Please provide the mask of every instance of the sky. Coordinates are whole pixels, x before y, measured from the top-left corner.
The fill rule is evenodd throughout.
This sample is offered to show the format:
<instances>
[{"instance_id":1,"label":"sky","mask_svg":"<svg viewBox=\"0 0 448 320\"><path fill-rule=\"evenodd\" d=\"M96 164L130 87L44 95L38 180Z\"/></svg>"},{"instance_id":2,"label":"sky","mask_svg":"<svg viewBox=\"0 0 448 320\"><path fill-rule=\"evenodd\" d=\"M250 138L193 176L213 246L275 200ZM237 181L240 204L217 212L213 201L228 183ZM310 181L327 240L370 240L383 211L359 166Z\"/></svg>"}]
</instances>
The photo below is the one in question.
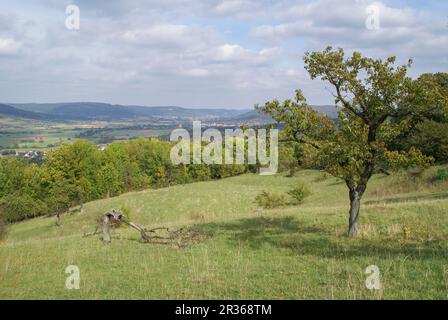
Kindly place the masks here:
<instances>
[{"instance_id":1,"label":"sky","mask_svg":"<svg viewBox=\"0 0 448 320\"><path fill-rule=\"evenodd\" d=\"M411 57L414 62L409 74L414 77L426 72L448 72L448 1L422 0L373 1L363 0L318 0L314 1L290 0L83 0L72 1L44 0L23 1L0 0L0 101L13 103L93 101L127 105L205 107L221 107L239 109L247 109L275 98L282 100L294 97L294 89L302 89L310 104L332 104L333 99L326 84L318 80L311 80L304 68L302 59L305 52L323 50L326 46L341 47L348 53L358 51L365 55L377 58L396 56L398 63L403 64ZM67 11L68 5L76 5L79 10L79 29L73 19L77 17L72 10Z\"/></svg>"}]
</instances>

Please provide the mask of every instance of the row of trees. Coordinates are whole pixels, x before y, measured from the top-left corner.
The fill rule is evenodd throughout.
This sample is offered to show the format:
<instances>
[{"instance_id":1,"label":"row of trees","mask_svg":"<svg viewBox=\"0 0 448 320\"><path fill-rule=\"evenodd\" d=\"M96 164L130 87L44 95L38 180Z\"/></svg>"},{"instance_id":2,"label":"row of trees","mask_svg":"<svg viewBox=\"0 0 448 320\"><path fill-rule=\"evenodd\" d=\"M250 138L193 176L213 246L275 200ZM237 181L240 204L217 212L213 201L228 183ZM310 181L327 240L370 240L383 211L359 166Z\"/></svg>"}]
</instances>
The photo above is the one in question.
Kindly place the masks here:
<instances>
[{"instance_id":1,"label":"row of trees","mask_svg":"<svg viewBox=\"0 0 448 320\"><path fill-rule=\"evenodd\" d=\"M88 201L118 195L125 192L153 187L158 187L228 177L246 172L249 167L245 165L208 165L198 164L174 166L171 162L170 155L171 143L157 140L138 139L123 143L114 143L110 145L103 151L99 151L91 142L80 140L63 146L47 154L43 165L30 164L22 160L14 158L3 158L0 162L0 213L6 221L11 222L41 215L62 213L72 206L79 206Z\"/></svg>"}]
</instances>

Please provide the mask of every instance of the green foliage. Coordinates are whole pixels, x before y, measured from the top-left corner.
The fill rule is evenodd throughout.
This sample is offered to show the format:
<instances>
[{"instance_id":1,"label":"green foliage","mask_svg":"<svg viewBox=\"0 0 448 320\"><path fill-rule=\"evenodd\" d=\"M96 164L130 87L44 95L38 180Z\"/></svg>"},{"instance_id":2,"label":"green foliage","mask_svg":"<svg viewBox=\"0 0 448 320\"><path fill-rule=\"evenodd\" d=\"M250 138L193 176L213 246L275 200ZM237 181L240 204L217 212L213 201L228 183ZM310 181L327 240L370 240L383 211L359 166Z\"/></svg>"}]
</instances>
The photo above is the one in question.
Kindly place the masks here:
<instances>
[{"instance_id":1,"label":"green foliage","mask_svg":"<svg viewBox=\"0 0 448 320\"><path fill-rule=\"evenodd\" d=\"M402 132L412 127L413 124L421 122L422 115L432 114L435 110L446 110L448 106L448 97L444 94L444 90L428 77L424 77L414 80L407 75L408 69L411 65L411 60L407 65L395 66L396 57L390 57L385 60L365 57L355 51L350 57L346 57L342 49L334 50L331 46L320 52L306 53L304 58L305 68L312 79L321 79L333 88L333 94L338 111L338 120L332 121L327 116L318 114L307 102L301 90L297 90L295 99L282 102L275 100L268 102L263 107L255 106L264 113L271 116L278 124L284 126L283 132L287 140L306 145L302 150L308 167L324 170L336 177L343 179L349 189L351 201L359 202L367 187L368 182L377 169L384 165L393 169L415 167L423 167L429 164L432 159L426 156L417 148L399 149L395 146ZM351 219L350 236L356 235L359 210L350 211ZM359 208L359 204L351 207Z\"/></svg>"},{"instance_id":2,"label":"green foliage","mask_svg":"<svg viewBox=\"0 0 448 320\"><path fill-rule=\"evenodd\" d=\"M279 193L275 193L264 191L260 192L255 198L255 202L256 202L258 206L266 209L270 209L275 208L282 207L287 205L287 200L285 196L285 195Z\"/></svg>"},{"instance_id":3,"label":"green foliage","mask_svg":"<svg viewBox=\"0 0 448 320\"><path fill-rule=\"evenodd\" d=\"M414 148L421 150L421 152L427 156L431 156L438 162L446 162L448 158L448 122L439 122L432 120L425 120L420 123L416 124L412 130L406 134L402 134L396 145L398 149L403 150Z\"/></svg>"},{"instance_id":4,"label":"green foliage","mask_svg":"<svg viewBox=\"0 0 448 320\"><path fill-rule=\"evenodd\" d=\"M278 158L279 156L278 172L287 172L289 177L294 176L295 172L300 169L300 165L299 160L300 157L299 152L299 147L297 144L285 143L280 143L279 146L279 153Z\"/></svg>"},{"instance_id":5,"label":"green foliage","mask_svg":"<svg viewBox=\"0 0 448 320\"><path fill-rule=\"evenodd\" d=\"M298 205L302 204L305 198L311 194L310 190L303 184L301 184L289 190L287 193L291 198L293 200L289 203L293 205Z\"/></svg>"},{"instance_id":6,"label":"green foliage","mask_svg":"<svg viewBox=\"0 0 448 320\"><path fill-rule=\"evenodd\" d=\"M448 169L439 169L436 174L435 176L435 180L438 181L448 181Z\"/></svg>"},{"instance_id":7,"label":"green foliage","mask_svg":"<svg viewBox=\"0 0 448 320\"><path fill-rule=\"evenodd\" d=\"M12 194L11 195L7 195L0 199L0 216L7 222L13 222L22 220L38 216L44 214L47 210L46 204L42 201L33 199L31 196L28 195Z\"/></svg>"},{"instance_id":8,"label":"green foliage","mask_svg":"<svg viewBox=\"0 0 448 320\"><path fill-rule=\"evenodd\" d=\"M0 240L4 239L6 237L8 229L8 227L2 215L0 215Z\"/></svg>"},{"instance_id":9,"label":"green foliage","mask_svg":"<svg viewBox=\"0 0 448 320\"><path fill-rule=\"evenodd\" d=\"M0 197L13 193L18 190L28 188L27 182L25 176L25 169L27 166L26 162L15 158L2 158L0 161Z\"/></svg>"},{"instance_id":10,"label":"green foliage","mask_svg":"<svg viewBox=\"0 0 448 320\"><path fill-rule=\"evenodd\" d=\"M422 74L413 84L418 87L421 92L424 87L425 91L430 93L435 92L435 96L443 99L446 102L438 103L426 98L427 101L420 101L409 106L407 112L414 115L410 118L408 124L404 127L399 136L392 146L400 150L407 150L413 147L422 151L422 153L433 158L438 162L446 162L448 158L448 96L448 73L438 73L434 74ZM418 105L424 104L424 107Z\"/></svg>"},{"instance_id":11,"label":"green foliage","mask_svg":"<svg viewBox=\"0 0 448 320\"><path fill-rule=\"evenodd\" d=\"M248 166L242 165L206 165L202 164L182 165L172 165L170 158L170 150L173 144L155 139L150 140L142 138L122 143L114 143L110 145L103 151L99 151L91 142L79 140L71 144L66 144L48 153L43 164L38 166L13 158L6 158L0 159L0 202L7 221L16 221L44 214L49 215L66 212L70 207L79 205L92 200L116 196L129 191L140 190L152 187L156 188L196 181L202 181L233 176L246 172Z\"/></svg>"},{"instance_id":12,"label":"green foliage","mask_svg":"<svg viewBox=\"0 0 448 320\"><path fill-rule=\"evenodd\" d=\"M120 212L130 220L134 219L133 218L133 215L130 208L126 206L122 205L118 210Z\"/></svg>"},{"instance_id":13,"label":"green foliage","mask_svg":"<svg viewBox=\"0 0 448 320\"><path fill-rule=\"evenodd\" d=\"M131 209L128 207L123 205L117 210L120 212L130 221L134 220L133 219L133 215ZM121 221L116 227L126 228L130 226L129 225L125 223L121 223Z\"/></svg>"},{"instance_id":14,"label":"green foliage","mask_svg":"<svg viewBox=\"0 0 448 320\"><path fill-rule=\"evenodd\" d=\"M347 59L342 49L334 50L330 47L321 52L307 53L304 59L306 68L312 79L320 78L334 87L335 102L338 107L339 118L333 122L325 115L320 115L309 106L301 91L297 89L295 100L287 100L282 103L276 100L267 103L259 109L270 115L279 123L284 125L284 133L289 140L308 145L303 156L308 158L307 162L314 168L321 168L333 175L344 179L350 186L365 185L370 178L379 163L390 163L395 166L425 165L430 160L423 156L419 150L414 148L399 151L387 148L399 135L403 128L416 118L415 114L427 111L427 105L445 107L446 101L441 93L429 83L424 81L416 82L407 76L407 70L410 65L394 67L395 58L391 57L384 61L363 57L357 52Z\"/></svg>"}]
</instances>

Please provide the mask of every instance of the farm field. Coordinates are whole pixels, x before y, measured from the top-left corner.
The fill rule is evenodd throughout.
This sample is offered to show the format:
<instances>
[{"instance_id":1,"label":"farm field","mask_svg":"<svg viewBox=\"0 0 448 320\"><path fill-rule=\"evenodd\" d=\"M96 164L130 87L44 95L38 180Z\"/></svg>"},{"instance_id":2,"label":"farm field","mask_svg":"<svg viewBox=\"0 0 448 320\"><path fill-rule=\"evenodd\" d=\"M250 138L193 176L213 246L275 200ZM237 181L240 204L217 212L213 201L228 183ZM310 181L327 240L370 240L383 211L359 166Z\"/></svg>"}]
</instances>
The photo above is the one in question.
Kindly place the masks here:
<instances>
[{"instance_id":1,"label":"farm field","mask_svg":"<svg viewBox=\"0 0 448 320\"><path fill-rule=\"evenodd\" d=\"M0 150L35 150L46 149L56 147L62 144L79 139L87 139L95 143L100 143L132 139L130 138L144 137L148 138L161 136L169 133L169 129L149 129L145 130L131 129L129 127L140 123L123 121L111 122L96 121L84 122L53 122L12 118L0 118ZM140 124L147 124L144 121Z\"/></svg>"},{"instance_id":2,"label":"farm field","mask_svg":"<svg viewBox=\"0 0 448 320\"><path fill-rule=\"evenodd\" d=\"M50 148L75 139L76 135L85 130L94 127L102 127L106 124L96 123L61 123L22 119L6 118L0 118L1 131L0 138L0 149L8 149L12 148L17 150L28 149L41 149Z\"/></svg>"},{"instance_id":3,"label":"farm field","mask_svg":"<svg viewBox=\"0 0 448 320\"><path fill-rule=\"evenodd\" d=\"M87 203L82 214L76 208L62 216L62 227L55 226L55 217L41 217L11 225L7 238L0 243L0 299L7 299L448 299L448 186L446 182L432 182L431 178L437 168L430 168L420 177L412 177L404 173L388 176L376 175L370 184L361 209L361 229L356 239L346 237L348 214L348 196L345 183L316 171L300 171L292 178L281 175L263 176L248 174L216 181L204 182L125 194L117 197ZM106 246L98 236L83 237L83 233L93 231L99 216L110 209L128 208L133 221L148 227L191 228L202 234L200 239L186 247L172 245L143 243L135 229L121 228L112 230L112 242ZM306 184L312 193L302 205L267 209L258 208L253 199L263 190L283 193L300 183ZM79 267L81 279L80 290L68 290L65 286L66 277L65 268L71 264ZM371 265L378 265L381 275L381 290L366 289L366 268Z\"/></svg>"}]
</instances>

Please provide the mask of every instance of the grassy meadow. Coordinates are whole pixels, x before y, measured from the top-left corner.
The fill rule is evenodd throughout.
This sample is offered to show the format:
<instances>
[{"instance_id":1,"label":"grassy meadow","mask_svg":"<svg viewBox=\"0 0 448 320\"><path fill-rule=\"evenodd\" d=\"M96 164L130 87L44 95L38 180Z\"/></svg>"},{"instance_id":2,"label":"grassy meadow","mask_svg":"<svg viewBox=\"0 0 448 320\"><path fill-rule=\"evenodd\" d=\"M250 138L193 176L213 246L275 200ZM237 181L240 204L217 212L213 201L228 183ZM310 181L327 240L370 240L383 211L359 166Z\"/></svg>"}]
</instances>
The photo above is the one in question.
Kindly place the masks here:
<instances>
[{"instance_id":1,"label":"grassy meadow","mask_svg":"<svg viewBox=\"0 0 448 320\"><path fill-rule=\"evenodd\" d=\"M316 171L300 171L293 177L248 174L216 181L204 182L125 194L118 197L86 203L83 214L76 210L62 216L62 227L55 226L55 217L41 217L12 225L7 238L0 242L0 299L448 299L448 183L431 181L436 168L430 168L420 177L413 177L406 174L378 175L371 181L361 209L361 228L357 239L349 239L346 235L348 223L348 194L344 182ZM113 229L111 244L103 244L99 236L83 237L83 233L93 231L98 217L106 211L124 206L131 211L133 221L148 227L166 226L174 229L183 226L198 230L203 237L183 249L173 245L143 243L135 230L127 228ZM253 199L263 190L283 193L300 183L306 184L311 192L302 205L268 209L259 209ZM381 273L381 290L368 290L365 285L366 277L365 270L368 265L377 265ZM79 290L67 290L64 284L68 275L64 271L69 264L80 268L81 281Z\"/></svg>"}]
</instances>

